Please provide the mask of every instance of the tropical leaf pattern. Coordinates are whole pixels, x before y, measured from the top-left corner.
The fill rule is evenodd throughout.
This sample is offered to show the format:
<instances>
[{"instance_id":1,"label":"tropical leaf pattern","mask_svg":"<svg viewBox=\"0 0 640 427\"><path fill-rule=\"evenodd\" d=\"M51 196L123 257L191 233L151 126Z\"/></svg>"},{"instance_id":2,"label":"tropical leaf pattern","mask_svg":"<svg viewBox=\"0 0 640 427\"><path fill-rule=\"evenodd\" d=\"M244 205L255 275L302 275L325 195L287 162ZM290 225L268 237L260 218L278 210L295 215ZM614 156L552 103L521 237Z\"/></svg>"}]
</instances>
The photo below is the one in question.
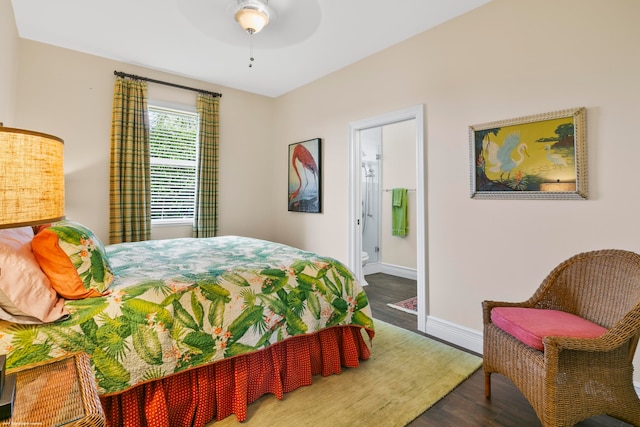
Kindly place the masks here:
<instances>
[{"instance_id":1,"label":"tropical leaf pattern","mask_svg":"<svg viewBox=\"0 0 640 427\"><path fill-rule=\"evenodd\" d=\"M83 351L89 354L101 395L117 393L139 383L226 358L258 350L294 335L312 333L331 326L356 324L373 330L371 313L366 294L348 269L338 261L276 243L236 236L225 236L205 239L177 239L115 244L105 248L115 279L108 296L65 301L71 315L66 321L42 325L20 325L0 321L0 353L7 353L7 367L12 368L61 356L70 352Z\"/></svg>"},{"instance_id":2,"label":"tropical leaf pattern","mask_svg":"<svg viewBox=\"0 0 640 427\"><path fill-rule=\"evenodd\" d=\"M104 255L105 251L102 242L85 226L76 222L68 220L63 220L49 227L48 231L55 233L58 237L58 246L63 254L67 255L84 286L85 289L95 289L96 292L101 293L107 289L112 282L112 272L109 267L108 260L104 259Z\"/></svg>"}]
</instances>

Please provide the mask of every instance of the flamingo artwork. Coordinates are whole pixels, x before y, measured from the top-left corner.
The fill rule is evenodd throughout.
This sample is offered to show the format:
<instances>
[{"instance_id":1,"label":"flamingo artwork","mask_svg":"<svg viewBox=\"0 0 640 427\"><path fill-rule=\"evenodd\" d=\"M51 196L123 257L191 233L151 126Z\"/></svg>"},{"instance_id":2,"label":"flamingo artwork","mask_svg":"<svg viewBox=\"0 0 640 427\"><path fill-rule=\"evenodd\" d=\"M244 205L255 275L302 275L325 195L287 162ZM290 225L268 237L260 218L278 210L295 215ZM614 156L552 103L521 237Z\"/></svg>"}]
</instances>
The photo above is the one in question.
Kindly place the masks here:
<instances>
[{"instance_id":1,"label":"flamingo artwork","mask_svg":"<svg viewBox=\"0 0 640 427\"><path fill-rule=\"evenodd\" d=\"M494 173L500 173L501 178L504 173L510 176L511 171L517 167L524 159L525 153L528 157L527 144L520 142L520 136L518 132L513 132L505 137L504 143L500 146L487 138L483 143L483 147L487 154L488 158L488 163L492 165L488 170ZM518 156L517 160L513 158L514 151Z\"/></svg>"},{"instance_id":2,"label":"flamingo artwork","mask_svg":"<svg viewBox=\"0 0 640 427\"><path fill-rule=\"evenodd\" d=\"M307 212L319 212L319 167L314 157L307 147L302 143L293 144L293 150L290 146L290 167L289 180L290 184L289 197L289 210ZM319 155L319 149L320 139L307 141L317 143L318 151ZM292 191L292 186L297 180L297 186ZM292 170L295 175L290 174Z\"/></svg>"}]
</instances>

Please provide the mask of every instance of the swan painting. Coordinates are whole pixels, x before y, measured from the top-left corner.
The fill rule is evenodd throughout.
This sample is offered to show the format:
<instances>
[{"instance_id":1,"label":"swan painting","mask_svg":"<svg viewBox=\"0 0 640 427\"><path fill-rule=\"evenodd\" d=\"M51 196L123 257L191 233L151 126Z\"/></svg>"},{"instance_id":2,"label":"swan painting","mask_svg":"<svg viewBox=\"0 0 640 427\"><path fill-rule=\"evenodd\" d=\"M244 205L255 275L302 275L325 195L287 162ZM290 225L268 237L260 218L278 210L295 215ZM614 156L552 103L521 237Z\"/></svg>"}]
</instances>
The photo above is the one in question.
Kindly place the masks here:
<instances>
[{"instance_id":1,"label":"swan painting","mask_svg":"<svg viewBox=\"0 0 640 427\"><path fill-rule=\"evenodd\" d=\"M546 156L548 160L552 162L554 165L561 166L567 166L567 164L564 158L560 155L555 153L551 153L551 148L549 144L548 144L546 145L545 146Z\"/></svg>"},{"instance_id":2,"label":"swan painting","mask_svg":"<svg viewBox=\"0 0 640 427\"><path fill-rule=\"evenodd\" d=\"M487 155L490 166L489 171L500 175L501 179L506 172L508 178L512 170L522 163L525 158L525 154L529 156L526 143L520 142L520 133L514 132L505 137L504 143L500 146L487 138L483 142L483 148ZM517 158L514 158L514 152Z\"/></svg>"},{"instance_id":3,"label":"swan painting","mask_svg":"<svg viewBox=\"0 0 640 427\"><path fill-rule=\"evenodd\" d=\"M579 182L586 182L585 167L579 166L586 161L585 155L584 108L573 109L475 125L469 127L469 143L471 150L471 169L472 198L586 198L584 190L579 188ZM558 182L572 185L574 190L560 192L548 190L550 183L557 184Z\"/></svg>"}]
</instances>

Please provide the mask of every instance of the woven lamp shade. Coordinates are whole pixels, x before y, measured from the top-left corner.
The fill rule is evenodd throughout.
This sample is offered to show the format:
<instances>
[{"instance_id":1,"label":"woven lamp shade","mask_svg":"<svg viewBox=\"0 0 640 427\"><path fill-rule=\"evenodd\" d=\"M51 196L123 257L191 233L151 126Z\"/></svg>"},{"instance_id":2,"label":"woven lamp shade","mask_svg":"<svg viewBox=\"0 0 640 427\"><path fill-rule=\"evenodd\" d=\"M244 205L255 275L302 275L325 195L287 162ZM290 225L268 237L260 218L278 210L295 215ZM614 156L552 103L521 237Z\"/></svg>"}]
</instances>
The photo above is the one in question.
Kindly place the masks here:
<instances>
[{"instance_id":1,"label":"woven lamp shade","mask_svg":"<svg viewBox=\"0 0 640 427\"><path fill-rule=\"evenodd\" d=\"M64 178L63 155L63 140L54 136L36 132L0 126L0 228L9 228L41 224L58 221L64 218Z\"/></svg>"}]
</instances>

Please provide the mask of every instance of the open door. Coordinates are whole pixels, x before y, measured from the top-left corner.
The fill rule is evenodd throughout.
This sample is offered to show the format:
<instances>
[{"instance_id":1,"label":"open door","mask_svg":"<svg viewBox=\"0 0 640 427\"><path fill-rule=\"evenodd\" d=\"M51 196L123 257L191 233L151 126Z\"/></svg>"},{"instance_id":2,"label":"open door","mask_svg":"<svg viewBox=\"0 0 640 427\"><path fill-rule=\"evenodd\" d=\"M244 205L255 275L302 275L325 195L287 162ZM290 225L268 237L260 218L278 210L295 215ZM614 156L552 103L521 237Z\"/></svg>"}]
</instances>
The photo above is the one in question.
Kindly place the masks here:
<instances>
[{"instance_id":1,"label":"open door","mask_svg":"<svg viewBox=\"0 0 640 427\"><path fill-rule=\"evenodd\" d=\"M417 261L417 294L418 306L417 329L426 333L426 321L428 313L426 229L425 164L424 135L424 108L422 104L417 106L350 123L349 162L350 166L349 183L349 266L360 280L365 284L361 258L362 248L362 191L361 174L362 156L361 133L365 130L413 119L416 120L416 205Z\"/></svg>"}]
</instances>

